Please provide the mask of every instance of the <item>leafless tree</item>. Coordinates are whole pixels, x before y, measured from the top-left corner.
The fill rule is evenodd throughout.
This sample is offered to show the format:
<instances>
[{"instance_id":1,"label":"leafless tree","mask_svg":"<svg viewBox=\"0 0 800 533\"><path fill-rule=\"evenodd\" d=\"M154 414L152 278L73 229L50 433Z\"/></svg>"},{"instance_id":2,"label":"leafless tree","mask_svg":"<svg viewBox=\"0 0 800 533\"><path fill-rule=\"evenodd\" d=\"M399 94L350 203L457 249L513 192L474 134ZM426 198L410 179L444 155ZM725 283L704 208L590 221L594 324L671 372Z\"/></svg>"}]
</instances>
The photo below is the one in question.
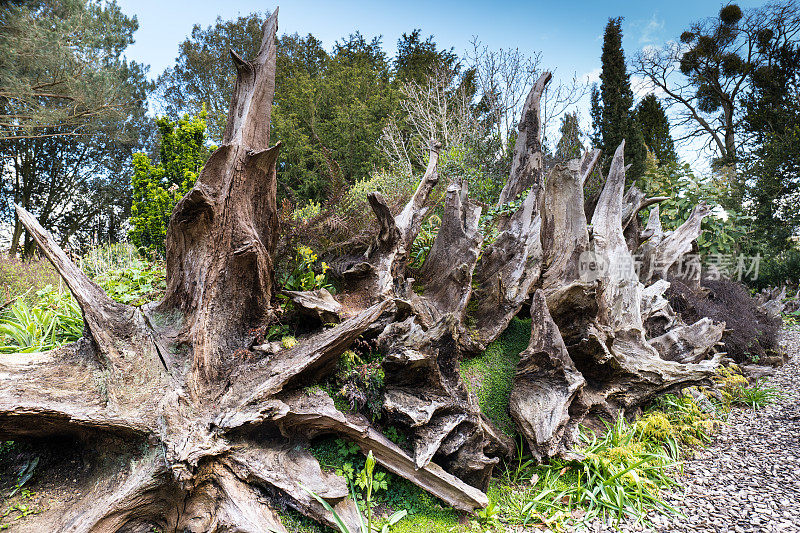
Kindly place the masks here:
<instances>
[{"instance_id":1,"label":"leafless tree","mask_svg":"<svg viewBox=\"0 0 800 533\"><path fill-rule=\"evenodd\" d=\"M411 139L405 138L396 118L392 118L383 131L379 144L393 166L405 173L410 173L415 166L425 167L428 157L428 139L440 139L445 147L455 146L465 144L469 136L481 135L481 127L471 106L471 98L455 70L444 68L437 68L429 75L424 83L418 83L414 81L405 82L401 89L403 96L401 107L406 121L413 131Z\"/></svg>"},{"instance_id":2,"label":"leafless tree","mask_svg":"<svg viewBox=\"0 0 800 533\"><path fill-rule=\"evenodd\" d=\"M531 56L527 56L518 49L509 49L491 50L480 42L477 37L473 37L470 50L466 54L468 64L475 70L477 84L491 119L491 123L498 137L505 146L517 127L516 118L520 116L520 112L531 87L542 73L542 57L540 51ZM587 92L589 86L574 75L570 80L547 86L542 96L542 134L544 143L548 141L547 128L558 120L565 111L576 104Z\"/></svg>"}]
</instances>

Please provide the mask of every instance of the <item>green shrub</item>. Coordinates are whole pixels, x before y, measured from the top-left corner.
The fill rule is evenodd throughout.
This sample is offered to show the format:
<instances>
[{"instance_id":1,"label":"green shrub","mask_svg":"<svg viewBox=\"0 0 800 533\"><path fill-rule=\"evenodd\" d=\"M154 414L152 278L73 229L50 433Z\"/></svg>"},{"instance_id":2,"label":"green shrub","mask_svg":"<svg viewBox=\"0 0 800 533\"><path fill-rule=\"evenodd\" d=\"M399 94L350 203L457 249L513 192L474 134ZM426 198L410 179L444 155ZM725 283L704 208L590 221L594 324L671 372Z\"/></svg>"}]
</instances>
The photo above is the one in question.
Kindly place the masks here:
<instances>
[{"instance_id":1,"label":"green shrub","mask_svg":"<svg viewBox=\"0 0 800 533\"><path fill-rule=\"evenodd\" d=\"M306 204L301 207L297 207L292 213L291 217L294 221L311 219L321 214L322 209L319 202L310 199Z\"/></svg>"},{"instance_id":2,"label":"green shrub","mask_svg":"<svg viewBox=\"0 0 800 533\"><path fill-rule=\"evenodd\" d=\"M8 259L0 262L0 278L4 283L4 289L12 302L0 315L0 353L31 352L49 350L79 339L83 332L83 320L79 306L50 265L40 260L25 262ZM80 260L81 266L88 275L93 278L110 297L122 303L138 305L160 298L165 288L165 273L162 263L144 260L130 244L117 244L95 248ZM56 282L42 286L43 282L51 280ZM29 285L25 288L19 280Z\"/></svg>"},{"instance_id":3,"label":"green shrub","mask_svg":"<svg viewBox=\"0 0 800 533\"><path fill-rule=\"evenodd\" d=\"M150 261L143 258L131 244L112 244L93 249L82 258L81 263L82 269L99 284L111 298L122 303L137 306L159 299L163 294L166 288L166 275L163 263L154 260Z\"/></svg>"},{"instance_id":4,"label":"green shrub","mask_svg":"<svg viewBox=\"0 0 800 533\"><path fill-rule=\"evenodd\" d=\"M703 256L710 254L737 255L741 250L741 245L748 233L749 219L735 211L723 209L722 205L725 193L719 183L708 177L695 176L689 165L672 162L658 166L650 153L648 158L645 179L645 191L648 196L666 196L671 199L659 204L662 224L665 231L675 229L686 220L694 207L701 201L705 202L713 208L712 215L705 218L702 223L703 231L697 241L700 252Z\"/></svg>"},{"instance_id":5,"label":"green shrub","mask_svg":"<svg viewBox=\"0 0 800 533\"><path fill-rule=\"evenodd\" d=\"M282 276L281 283L284 289L296 291L309 291L323 288L333 291L333 286L328 282L327 273L329 267L325 262L321 262L319 267L320 273L315 272L316 263L318 258L315 252L308 246L302 245L297 248L293 269Z\"/></svg>"},{"instance_id":6,"label":"green shrub","mask_svg":"<svg viewBox=\"0 0 800 533\"><path fill-rule=\"evenodd\" d=\"M758 289L780 286L788 283L797 284L800 280L800 251L796 248L793 248L776 254L766 250L763 258L759 266L759 271L757 279L746 279L748 285L753 288Z\"/></svg>"},{"instance_id":7,"label":"green shrub","mask_svg":"<svg viewBox=\"0 0 800 533\"><path fill-rule=\"evenodd\" d=\"M528 482L522 485L493 484L490 497L495 498L501 510L501 519L508 523L526 526L539 523L558 528L588 520L612 518L617 521L627 518L641 520L648 509L653 508L668 512L676 512L659 497L660 490L677 484L670 473L676 466L675 460L660 442L641 440L636 428L621 418L609 425L601 436L589 431L583 432L580 453L585 457L580 463L555 460L548 465L528 466L529 473L517 477L527 478Z\"/></svg>"},{"instance_id":8,"label":"green shrub","mask_svg":"<svg viewBox=\"0 0 800 533\"><path fill-rule=\"evenodd\" d=\"M144 153L133 154L134 173L132 177L133 194L130 221L133 227L129 235L132 243L138 248L164 255L166 231L169 219L176 204L193 186L210 152L207 142L206 112L204 108L201 113L195 116L187 115L175 122L166 117L157 118L156 122L160 135L159 161L155 163Z\"/></svg>"}]
</instances>

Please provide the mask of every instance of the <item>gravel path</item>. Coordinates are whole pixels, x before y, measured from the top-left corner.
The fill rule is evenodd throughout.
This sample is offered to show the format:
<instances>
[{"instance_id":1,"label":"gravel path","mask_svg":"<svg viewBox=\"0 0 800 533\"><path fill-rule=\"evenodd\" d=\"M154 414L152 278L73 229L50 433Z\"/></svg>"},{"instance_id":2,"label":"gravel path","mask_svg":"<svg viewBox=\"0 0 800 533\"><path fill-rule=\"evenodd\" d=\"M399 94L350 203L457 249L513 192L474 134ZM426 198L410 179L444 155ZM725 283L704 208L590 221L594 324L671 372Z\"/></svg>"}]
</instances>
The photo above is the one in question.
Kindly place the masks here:
<instances>
[{"instance_id":1,"label":"gravel path","mask_svg":"<svg viewBox=\"0 0 800 533\"><path fill-rule=\"evenodd\" d=\"M781 391L783 396L778 402L759 410L735 409L712 444L686 462L681 480L685 491L665 496L668 502L683 513L686 517L650 515L657 532L800 532L800 331L789 330L784 332L784 345L791 358L769 380L769 385ZM640 526L622 525L621 531L654 531Z\"/></svg>"}]
</instances>

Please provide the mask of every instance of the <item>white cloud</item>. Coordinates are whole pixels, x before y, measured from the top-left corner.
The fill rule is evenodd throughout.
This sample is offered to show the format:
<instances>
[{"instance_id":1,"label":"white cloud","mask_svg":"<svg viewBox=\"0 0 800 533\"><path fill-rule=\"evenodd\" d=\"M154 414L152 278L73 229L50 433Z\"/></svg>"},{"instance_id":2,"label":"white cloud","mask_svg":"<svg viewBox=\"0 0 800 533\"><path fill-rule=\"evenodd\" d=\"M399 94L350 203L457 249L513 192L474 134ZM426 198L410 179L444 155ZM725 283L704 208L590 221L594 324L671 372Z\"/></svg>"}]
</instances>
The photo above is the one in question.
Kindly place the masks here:
<instances>
[{"instance_id":1,"label":"white cloud","mask_svg":"<svg viewBox=\"0 0 800 533\"><path fill-rule=\"evenodd\" d=\"M585 73L581 77L581 81L588 84L599 83L600 81L601 68L597 68Z\"/></svg>"},{"instance_id":2,"label":"white cloud","mask_svg":"<svg viewBox=\"0 0 800 533\"><path fill-rule=\"evenodd\" d=\"M653 43L658 41L657 36L664 28L665 22L657 17L658 15L656 11L646 23L638 23L633 26L641 26L641 33L639 39L639 44Z\"/></svg>"}]
</instances>

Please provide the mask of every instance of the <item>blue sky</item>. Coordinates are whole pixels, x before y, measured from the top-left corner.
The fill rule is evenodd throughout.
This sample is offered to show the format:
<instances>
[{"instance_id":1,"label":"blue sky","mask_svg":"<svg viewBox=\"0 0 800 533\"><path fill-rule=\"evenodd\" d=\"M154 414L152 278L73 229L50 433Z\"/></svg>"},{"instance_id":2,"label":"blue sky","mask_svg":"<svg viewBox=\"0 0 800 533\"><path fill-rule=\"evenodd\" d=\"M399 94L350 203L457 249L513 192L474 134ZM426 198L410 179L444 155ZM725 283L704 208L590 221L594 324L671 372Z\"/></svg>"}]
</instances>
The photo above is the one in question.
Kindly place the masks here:
<instances>
[{"instance_id":1,"label":"blue sky","mask_svg":"<svg viewBox=\"0 0 800 533\"><path fill-rule=\"evenodd\" d=\"M594 80L599 73L603 29L609 17L623 16L624 48L628 58L645 45L659 45L676 38L691 22L717 13L723 2L712 0L681 0L652 2L600 1L527 1L516 0L503 2L438 0L386 1L349 0L345 1L284 0L278 4L251 0L210 1L196 0L118 0L124 12L138 16L140 28L135 35L136 43L126 51L128 58L151 65L150 75L154 78L174 62L179 43L187 37L195 23L208 27L218 16L227 19L255 11L271 10L280 5L279 28L280 33L314 34L329 50L336 40L357 30L366 36L382 35L385 49L390 56L394 54L398 37L419 27L425 36L432 34L440 46L454 49L461 56L469 47L473 35L491 49L516 48L529 55L542 51L543 68L556 69L556 79L571 78L573 74ZM583 121L588 122L587 98L579 105ZM739 0L739 5L744 8L762 5L757 0Z\"/></svg>"},{"instance_id":2,"label":"blue sky","mask_svg":"<svg viewBox=\"0 0 800 533\"><path fill-rule=\"evenodd\" d=\"M454 48L462 54L474 34L490 48L518 48L529 53L542 50L545 64L558 70L582 74L598 68L603 28L610 16L624 16L624 47L629 55L646 44L659 44L677 37L690 22L716 13L721 5L720 1L698 0L679 0L671 2L579 1L532 1L482 2L445 0L423 1L356 1L284 0L278 4L249 0L214 1L162 0L118 0L124 12L137 15L140 24L135 43L128 51L128 57L151 65L151 75L155 76L174 61L178 45L189 33L195 22L207 27L218 15L228 19L254 11L271 10L280 5L279 27L282 33L315 34L328 49L339 38L357 30L366 36L383 35L385 47L390 54L394 52L397 40L403 32L420 27L425 35L433 34L440 45ZM739 1L742 7L760 5L755 1Z\"/></svg>"}]
</instances>

